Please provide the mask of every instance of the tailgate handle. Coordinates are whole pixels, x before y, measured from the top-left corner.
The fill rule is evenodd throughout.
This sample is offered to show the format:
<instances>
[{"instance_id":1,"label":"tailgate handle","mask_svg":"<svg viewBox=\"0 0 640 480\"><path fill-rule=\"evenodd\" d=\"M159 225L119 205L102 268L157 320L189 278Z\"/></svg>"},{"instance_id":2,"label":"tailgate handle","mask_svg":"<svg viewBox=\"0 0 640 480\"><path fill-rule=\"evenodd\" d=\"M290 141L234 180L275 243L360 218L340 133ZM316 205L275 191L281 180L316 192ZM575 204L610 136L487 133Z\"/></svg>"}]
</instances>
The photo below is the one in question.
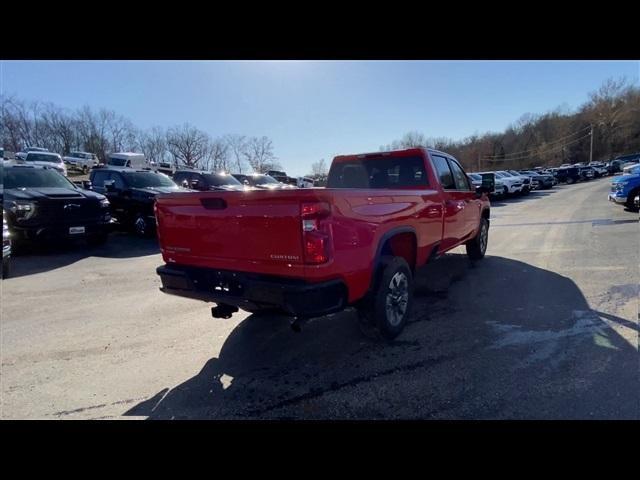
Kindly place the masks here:
<instances>
[{"instance_id":1,"label":"tailgate handle","mask_svg":"<svg viewBox=\"0 0 640 480\"><path fill-rule=\"evenodd\" d=\"M227 205L226 201L222 198L202 198L201 203L204 208L212 210L217 210L226 209Z\"/></svg>"}]
</instances>

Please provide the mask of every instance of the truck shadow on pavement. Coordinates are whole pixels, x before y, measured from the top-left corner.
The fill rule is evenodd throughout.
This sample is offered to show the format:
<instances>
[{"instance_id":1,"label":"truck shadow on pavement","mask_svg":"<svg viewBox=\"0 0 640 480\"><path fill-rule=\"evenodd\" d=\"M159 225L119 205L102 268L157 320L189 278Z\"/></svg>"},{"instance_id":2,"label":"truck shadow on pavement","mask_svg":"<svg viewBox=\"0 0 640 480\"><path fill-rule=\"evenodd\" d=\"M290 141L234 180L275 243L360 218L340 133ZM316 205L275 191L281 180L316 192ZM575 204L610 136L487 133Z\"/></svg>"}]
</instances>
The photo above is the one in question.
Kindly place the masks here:
<instances>
[{"instance_id":1,"label":"truck shadow on pavement","mask_svg":"<svg viewBox=\"0 0 640 480\"><path fill-rule=\"evenodd\" d=\"M32 242L22 245L12 257L12 267L10 279L44 272L64 267L89 257L118 258L130 258L157 254L161 253L156 238L138 238L133 235L122 232L115 232L110 234L106 243L99 246L88 245L84 240L78 240L66 243L36 243Z\"/></svg>"},{"instance_id":2,"label":"truck shadow on pavement","mask_svg":"<svg viewBox=\"0 0 640 480\"><path fill-rule=\"evenodd\" d=\"M252 315L237 325L225 342L218 356L210 359L194 377L171 389L166 388L123 414L154 419L470 419L501 418L549 419L556 418L639 418L638 403L639 388L637 338L637 322L592 310L576 284L567 277L518 261L492 256L473 264L463 255L450 253L418 273L412 320L396 340L390 343L369 339L361 333L353 311L347 311L309 321L298 334L291 331L287 321L281 317ZM631 329L636 343L622 337L612 326Z\"/></svg>"}]
</instances>

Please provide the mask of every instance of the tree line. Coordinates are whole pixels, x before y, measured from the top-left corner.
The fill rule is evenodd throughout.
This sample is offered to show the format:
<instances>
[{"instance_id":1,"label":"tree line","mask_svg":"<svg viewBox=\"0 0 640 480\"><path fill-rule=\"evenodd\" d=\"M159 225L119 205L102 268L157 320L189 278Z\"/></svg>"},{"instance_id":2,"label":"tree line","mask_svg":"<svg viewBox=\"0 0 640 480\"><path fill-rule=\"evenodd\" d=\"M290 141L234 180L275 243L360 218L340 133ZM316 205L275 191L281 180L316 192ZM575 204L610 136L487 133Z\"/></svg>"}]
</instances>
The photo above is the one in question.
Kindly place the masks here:
<instances>
[{"instance_id":1,"label":"tree line","mask_svg":"<svg viewBox=\"0 0 640 480\"><path fill-rule=\"evenodd\" d=\"M74 110L69 110L47 102L27 101L11 96L3 96L1 103L1 117L0 141L6 151L18 152L30 147L42 147L65 156L72 151L84 151L96 154L101 162L105 162L107 155L114 152L133 151L143 153L147 159L159 163L169 163L175 166L187 166L200 168L210 171L231 171L238 174L249 171L263 173L269 170L281 168L275 155L272 140L265 136L258 137L235 134L229 134L216 137L188 123L168 128L157 126L145 130L138 128L127 118L107 109L95 110L87 106Z\"/></svg>"},{"instance_id":2,"label":"tree line","mask_svg":"<svg viewBox=\"0 0 640 480\"><path fill-rule=\"evenodd\" d=\"M448 152L458 159L468 171L504 169L524 169L539 166L558 166L564 163L588 162L590 158L591 142L590 132L593 126L593 161L607 161L618 155L640 152L640 87L625 78L607 80L600 88L590 93L586 102L573 111L561 107L544 114L525 114L500 133L475 134L461 140L428 137L417 131L408 132L400 139L380 147L380 151L421 146L433 148Z\"/></svg>"}]
</instances>

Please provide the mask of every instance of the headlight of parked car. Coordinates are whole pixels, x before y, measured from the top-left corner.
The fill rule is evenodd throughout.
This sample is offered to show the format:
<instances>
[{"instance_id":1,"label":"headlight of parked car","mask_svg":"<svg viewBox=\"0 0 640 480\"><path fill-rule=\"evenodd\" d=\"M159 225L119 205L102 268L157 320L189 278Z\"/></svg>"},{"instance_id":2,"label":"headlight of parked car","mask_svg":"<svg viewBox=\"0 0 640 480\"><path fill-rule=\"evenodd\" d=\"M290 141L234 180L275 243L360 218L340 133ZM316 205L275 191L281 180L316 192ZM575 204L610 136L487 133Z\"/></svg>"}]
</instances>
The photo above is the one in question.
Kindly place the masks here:
<instances>
[{"instance_id":1,"label":"headlight of parked car","mask_svg":"<svg viewBox=\"0 0 640 480\"><path fill-rule=\"evenodd\" d=\"M109 207L110 203L108 199L106 198L104 198L100 200L100 206L104 208Z\"/></svg>"},{"instance_id":2,"label":"headlight of parked car","mask_svg":"<svg viewBox=\"0 0 640 480\"><path fill-rule=\"evenodd\" d=\"M35 203L23 201L13 201L9 209L15 216L18 221L24 220L28 220L29 218L33 217L35 213L36 207Z\"/></svg>"}]
</instances>

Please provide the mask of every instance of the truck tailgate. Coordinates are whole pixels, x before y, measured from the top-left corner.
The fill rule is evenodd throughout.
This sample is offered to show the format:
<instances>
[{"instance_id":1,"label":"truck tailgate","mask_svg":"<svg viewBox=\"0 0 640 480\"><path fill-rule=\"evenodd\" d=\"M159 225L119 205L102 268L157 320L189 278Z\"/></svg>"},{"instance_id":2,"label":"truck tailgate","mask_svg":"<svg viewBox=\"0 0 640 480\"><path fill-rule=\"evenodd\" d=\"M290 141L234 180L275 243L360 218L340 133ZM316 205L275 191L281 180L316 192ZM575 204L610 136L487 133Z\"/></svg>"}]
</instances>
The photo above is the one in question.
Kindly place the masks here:
<instances>
[{"instance_id":1,"label":"truck tailgate","mask_svg":"<svg viewBox=\"0 0 640 480\"><path fill-rule=\"evenodd\" d=\"M165 262L261 273L282 272L283 265L289 267L293 276L301 276L303 272L302 232L301 228L300 207L306 192L297 190L283 191L260 190L244 192L204 192L161 195L156 200L156 214L161 249Z\"/></svg>"}]
</instances>

